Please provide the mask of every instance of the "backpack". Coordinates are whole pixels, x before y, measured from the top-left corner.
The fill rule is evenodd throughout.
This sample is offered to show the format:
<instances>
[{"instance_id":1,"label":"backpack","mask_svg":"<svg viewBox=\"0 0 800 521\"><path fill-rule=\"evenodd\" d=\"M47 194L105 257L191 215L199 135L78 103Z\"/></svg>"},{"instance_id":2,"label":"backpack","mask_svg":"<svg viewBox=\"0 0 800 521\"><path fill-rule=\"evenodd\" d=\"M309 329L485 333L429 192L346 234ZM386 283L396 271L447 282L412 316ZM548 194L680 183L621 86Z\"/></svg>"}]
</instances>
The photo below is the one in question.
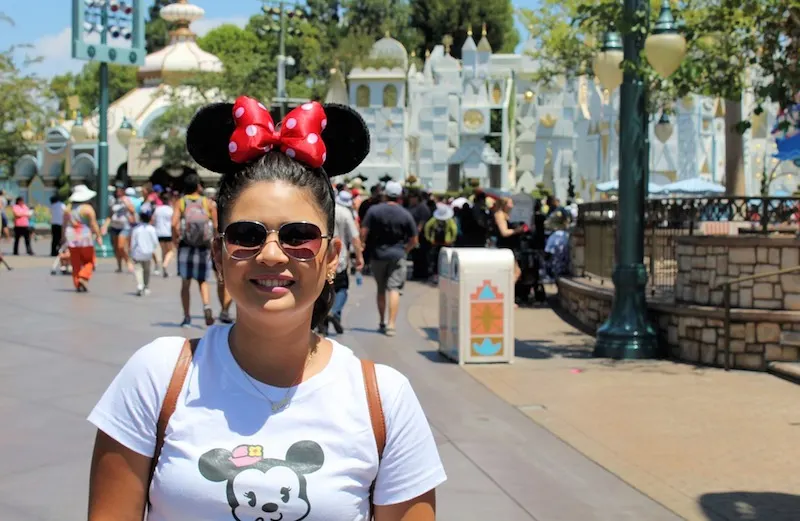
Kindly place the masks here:
<instances>
[{"instance_id":1,"label":"backpack","mask_svg":"<svg viewBox=\"0 0 800 521\"><path fill-rule=\"evenodd\" d=\"M447 229L448 225L448 221L437 220L437 221L434 227L433 233L434 245L442 245L446 244Z\"/></svg>"},{"instance_id":2,"label":"backpack","mask_svg":"<svg viewBox=\"0 0 800 521\"><path fill-rule=\"evenodd\" d=\"M184 207L183 216L185 224L182 239L187 245L195 247L207 247L210 243L212 239L212 229L210 225L210 216L206 199L205 197L201 197L195 200L184 198Z\"/></svg>"},{"instance_id":3,"label":"backpack","mask_svg":"<svg viewBox=\"0 0 800 521\"><path fill-rule=\"evenodd\" d=\"M170 418L174 412L195 352L201 339L187 339L184 343L175 366L162 404L157 423L155 448L151 464L147 486L145 490L147 495L145 505L149 510L149 491L157 464L164 444L167 428ZM374 362L362 359L361 363L368 409L375 439L379 462L382 458L386 441L386 427L377 380ZM368 519L372 519L373 503L373 497L375 481L371 483L369 496L370 512Z\"/></svg>"}]
</instances>

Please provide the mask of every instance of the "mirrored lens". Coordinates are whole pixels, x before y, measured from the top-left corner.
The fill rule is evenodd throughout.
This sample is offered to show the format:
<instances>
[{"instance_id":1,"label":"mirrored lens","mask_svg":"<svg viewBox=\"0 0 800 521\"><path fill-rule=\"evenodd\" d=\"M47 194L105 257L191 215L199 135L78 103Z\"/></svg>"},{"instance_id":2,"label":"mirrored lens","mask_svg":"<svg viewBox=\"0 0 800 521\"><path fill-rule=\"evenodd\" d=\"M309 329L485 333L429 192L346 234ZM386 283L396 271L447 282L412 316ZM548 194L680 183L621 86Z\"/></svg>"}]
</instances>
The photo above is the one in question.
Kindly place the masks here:
<instances>
[{"instance_id":1,"label":"mirrored lens","mask_svg":"<svg viewBox=\"0 0 800 521\"><path fill-rule=\"evenodd\" d=\"M315 257L320 251L322 244L322 233L319 227L310 223L287 223L282 226L279 231L279 239L281 247L287 255L299 260L308 260Z\"/></svg>"},{"instance_id":2,"label":"mirrored lens","mask_svg":"<svg viewBox=\"0 0 800 521\"><path fill-rule=\"evenodd\" d=\"M232 223L227 226L224 233L225 245L227 253L234 259L240 260L249 258L255 255L261 250L267 239L267 231L264 225L254 222L241 221Z\"/></svg>"}]
</instances>

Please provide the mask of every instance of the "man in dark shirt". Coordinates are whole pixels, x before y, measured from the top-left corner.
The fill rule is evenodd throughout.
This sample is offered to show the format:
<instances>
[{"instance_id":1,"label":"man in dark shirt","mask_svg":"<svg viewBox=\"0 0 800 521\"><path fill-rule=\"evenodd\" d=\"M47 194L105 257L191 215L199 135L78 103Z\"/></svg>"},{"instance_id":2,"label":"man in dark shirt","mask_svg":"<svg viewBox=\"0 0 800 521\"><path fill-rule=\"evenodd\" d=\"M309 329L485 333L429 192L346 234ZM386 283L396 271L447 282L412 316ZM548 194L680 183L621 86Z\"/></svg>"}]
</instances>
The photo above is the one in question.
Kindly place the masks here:
<instances>
[{"instance_id":1,"label":"man in dark shirt","mask_svg":"<svg viewBox=\"0 0 800 521\"><path fill-rule=\"evenodd\" d=\"M408 191L408 209L414 219L417 226L419 241L419 247L415 248L411 253L411 259L413 263L413 278L417 280L427 280L430 275L428 267L428 256L430 249L430 245L425 238L421 228L431 219L432 214L418 189L413 189Z\"/></svg>"},{"instance_id":2,"label":"man in dark shirt","mask_svg":"<svg viewBox=\"0 0 800 521\"><path fill-rule=\"evenodd\" d=\"M362 238L369 249L370 266L377 284L377 304L380 320L380 331L389 336L394 336L401 291L406 279L405 259L407 255L417 244L418 229L413 217L399 202L402 196L402 185L394 181L388 181L385 186L384 195L385 202L370 207L361 223ZM383 321L386 314L386 294L387 290L389 294L389 305L388 322Z\"/></svg>"}]
</instances>

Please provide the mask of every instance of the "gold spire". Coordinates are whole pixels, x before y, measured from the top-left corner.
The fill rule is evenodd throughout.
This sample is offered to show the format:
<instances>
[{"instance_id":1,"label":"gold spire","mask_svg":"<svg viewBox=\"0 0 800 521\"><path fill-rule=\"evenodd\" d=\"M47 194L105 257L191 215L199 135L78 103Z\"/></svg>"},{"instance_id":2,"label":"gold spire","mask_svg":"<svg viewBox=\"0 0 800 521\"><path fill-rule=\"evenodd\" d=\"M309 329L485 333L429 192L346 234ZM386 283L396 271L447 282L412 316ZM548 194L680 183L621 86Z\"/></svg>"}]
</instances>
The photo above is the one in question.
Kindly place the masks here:
<instances>
[{"instance_id":1,"label":"gold spire","mask_svg":"<svg viewBox=\"0 0 800 521\"><path fill-rule=\"evenodd\" d=\"M487 36L487 27L485 21L482 25L482 33L481 33L483 37Z\"/></svg>"},{"instance_id":2,"label":"gold spire","mask_svg":"<svg viewBox=\"0 0 800 521\"><path fill-rule=\"evenodd\" d=\"M425 57L428 58L429 58L431 54L429 49L426 49L425 53Z\"/></svg>"},{"instance_id":3,"label":"gold spire","mask_svg":"<svg viewBox=\"0 0 800 521\"><path fill-rule=\"evenodd\" d=\"M413 50L411 52L411 57L414 58L416 57L416 52L417 51Z\"/></svg>"},{"instance_id":4,"label":"gold spire","mask_svg":"<svg viewBox=\"0 0 800 521\"><path fill-rule=\"evenodd\" d=\"M447 34L442 38L442 43L444 46L445 50L445 54L450 54L450 46L451 48L453 42L453 38L451 35Z\"/></svg>"},{"instance_id":5,"label":"gold spire","mask_svg":"<svg viewBox=\"0 0 800 521\"><path fill-rule=\"evenodd\" d=\"M467 35L470 37L474 36L473 35L472 25L470 24L469 23L467 31Z\"/></svg>"}]
</instances>

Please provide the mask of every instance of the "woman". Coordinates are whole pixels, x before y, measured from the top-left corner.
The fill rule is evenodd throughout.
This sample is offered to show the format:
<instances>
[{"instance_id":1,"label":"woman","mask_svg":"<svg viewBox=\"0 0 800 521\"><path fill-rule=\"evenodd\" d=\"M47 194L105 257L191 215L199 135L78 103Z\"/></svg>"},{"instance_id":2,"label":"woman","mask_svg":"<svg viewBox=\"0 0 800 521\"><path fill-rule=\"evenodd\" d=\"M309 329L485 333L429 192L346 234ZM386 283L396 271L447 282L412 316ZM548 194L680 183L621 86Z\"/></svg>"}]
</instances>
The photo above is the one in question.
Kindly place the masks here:
<instances>
[{"instance_id":1,"label":"woman","mask_svg":"<svg viewBox=\"0 0 800 521\"><path fill-rule=\"evenodd\" d=\"M369 519L371 503L376 521L434 521L435 488L446 479L426 418L406 378L387 366L377 366L378 406L385 414L385 446L379 459L379 435L369 405L376 406L360 362L348 348L311 332L330 312L333 279L342 245L333 238L334 198L328 176L343 175L355 169L369 152L369 133L362 119L348 107L308 103L288 113L278 132L263 105L243 96L234 104L214 104L199 111L187 130L187 147L197 164L222 174L217 200L221 233L213 243L214 260L238 309L236 324L210 327L192 353L180 338L161 338L140 349L120 372L88 419L98 427L90 481L89 521L140 521L148 503L148 520L306 520L345 521ZM162 410L172 417L157 430Z\"/></svg>"},{"instance_id":2,"label":"woman","mask_svg":"<svg viewBox=\"0 0 800 521\"><path fill-rule=\"evenodd\" d=\"M95 210L89 202L96 196L96 192L84 185L75 186L69 199L70 205L64 215L64 238L67 243L72 270L73 283L77 292L88 292L88 285L93 273L96 259L94 246L95 242L102 247L102 236L97 221Z\"/></svg>"},{"instance_id":3,"label":"woman","mask_svg":"<svg viewBox=\"0 0 800 521\"><path fill-rule=\"evenodd\" d=\"M494 219L497 235L497 241L496 246L499 248L506 248L511 249L516 252L518 249L519 239L518 235L525 232L525 226L520 226L513 228L510 227L509 215L513 207L513 202L511 198L502 198L497 201L494 210ZM518 280L521 274L518 262L515 259L514 274L514 281Z\"/></svg>"},{"instance_id":4,"label":"woman","mask_svg":"<svg viewBox=\"0 0 800 521\"><path fill-rule=\"evenodd\" d=\"M172 228L173 208L172 201L167 193L163 192L156 200L152 221L158 237L162 253L162 262L160 267L164 278L168 278L168 267L175 254L172 233Z\"/></svg>"},{"instance_id":5,"label":"woman","mask_svg":"<svg viewBox=\"0 0 800 521\"><path fill-rule=\"evenodd\" d=\"M106 221L103 228L107 228L110 235L118 268L115 272L120 273L123 271L123 263L131 273L133 268L128 255L130 230L135 221L135 210L133 202L130 197L126 194L126 190L123 185L117 184L115 191L115 198L110 208L110 216Z\"/></svg>"},{"instance_id":6,"label":"woman","mask_svg":"<svg viewBox=\"0 0 800 521\"><path fill-rule=\"evenodd\" d=\"M19 245L20 239L24 239L26 250L29 255L34 255L31 244L31 236L30 219L33 214L33 212L26 204L22 197L17 197L15 203L12 207L12 211L14 218L14 236L13 255L18 255Z\"/></svg>"}]
</instances>

